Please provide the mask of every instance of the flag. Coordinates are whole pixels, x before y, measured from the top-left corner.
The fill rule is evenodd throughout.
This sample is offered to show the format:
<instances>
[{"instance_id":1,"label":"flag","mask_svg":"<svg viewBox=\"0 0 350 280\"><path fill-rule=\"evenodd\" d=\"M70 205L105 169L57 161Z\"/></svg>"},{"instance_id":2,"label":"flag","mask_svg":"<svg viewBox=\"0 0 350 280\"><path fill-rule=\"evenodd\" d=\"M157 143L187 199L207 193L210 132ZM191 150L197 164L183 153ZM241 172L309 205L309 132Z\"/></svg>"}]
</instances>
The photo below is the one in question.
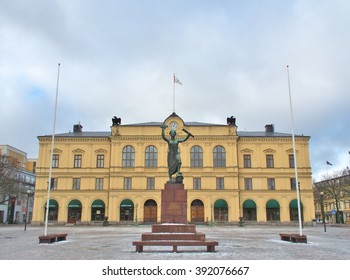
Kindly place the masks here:
<instances>
[{"instance_id":1,"label":"flag","mask_svg":"<svg viewBox=\"0 0 350 280\"><path fill-rule=\"evenodd\" d=\"M332 167L332 164L328 161L326 161L327 165L331 165Z\"/></svg>"},{"instance_id":2,"label":"flag","mask_svg":"<svg viewBox=\"0 0 350 280\"><path fill-rule=\"evenodd\" d=\"M178 84L182 85L182 83L175 75L174 73L174 83L178 83Z\"/></svg>"}]
</instances>

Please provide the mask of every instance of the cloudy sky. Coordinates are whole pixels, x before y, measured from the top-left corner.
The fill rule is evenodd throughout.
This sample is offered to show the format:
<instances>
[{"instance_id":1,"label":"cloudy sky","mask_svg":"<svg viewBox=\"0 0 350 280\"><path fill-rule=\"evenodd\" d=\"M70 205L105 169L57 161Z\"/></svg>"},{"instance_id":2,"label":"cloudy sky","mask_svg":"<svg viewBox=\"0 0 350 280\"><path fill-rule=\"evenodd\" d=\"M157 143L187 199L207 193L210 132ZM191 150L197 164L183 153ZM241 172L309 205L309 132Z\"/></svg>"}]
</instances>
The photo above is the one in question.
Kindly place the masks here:
<instances>
[{"instance_id":1,"label":"cloudy sky","mask_svg":"<svg viewBox=\"0 0 350 280\"><path fill-rule=\"evenodd\" d=\"M113 0L96 1L90 0L63 1L29 0L0 0L0 79L1 121L0 144L8 144L27 152L29 157L37 157L38 147L37 135L52 134L58 64L61 63L56 133L71 131L74 123L80 122L86 131L108 131L114 115L121 117L123 124L164 120L173 111L173 72L184 84L176 87L175 112L185 120L225 124L228 116L236 116L239 130L256 131L263 130L266 123L274 123L276 131L291 133L289 106L287 64L289 68L293 105L295 133L310 136L310 153L313 176L317 179L320 174L349 166L350 77L348 70L350 63L350 0L292 0L288 1L266 0L216 0ZM326 161L332 162L333 166L327 166Z\"/></svg>"}]
</instances>

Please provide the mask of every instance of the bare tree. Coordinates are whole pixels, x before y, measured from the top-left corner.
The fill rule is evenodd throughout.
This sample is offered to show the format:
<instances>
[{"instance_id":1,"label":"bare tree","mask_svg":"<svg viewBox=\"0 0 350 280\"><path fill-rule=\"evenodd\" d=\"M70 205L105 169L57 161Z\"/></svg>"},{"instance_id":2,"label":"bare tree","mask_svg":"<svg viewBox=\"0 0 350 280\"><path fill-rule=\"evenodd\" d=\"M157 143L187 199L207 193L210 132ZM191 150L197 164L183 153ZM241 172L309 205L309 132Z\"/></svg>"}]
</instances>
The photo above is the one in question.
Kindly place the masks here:
<instances>
[{"instance_id":1,"label":"bare tree","mask_svg":"<svg viewBox=\"0 0 350 280\"><path fill-rule=\"evenodd\" d=\"M15 197L21 194L20 183L17 177L20 172L19 166L19 162L15 159L6 155L0 155L0 204L4 203L12 197Z\"/></svg>"},{"instance_id":2,"label":"bare tree","mask_svg":"<svg viewBox=\"0 0 350 280\"><path fill-rule=\"evenodd\" d=\"M350 193L350 174L348 169L336 171L330 174L325 174L321 176L321 181L314 184L314 194L315 202L319 202L321 197L321 193L323 194L323 198L327 203L332 204L336 211L336 222L339 223L341 222L340 211L340 202L344 202L346 198L349 199Z\"/></svg>"}]
</instances>

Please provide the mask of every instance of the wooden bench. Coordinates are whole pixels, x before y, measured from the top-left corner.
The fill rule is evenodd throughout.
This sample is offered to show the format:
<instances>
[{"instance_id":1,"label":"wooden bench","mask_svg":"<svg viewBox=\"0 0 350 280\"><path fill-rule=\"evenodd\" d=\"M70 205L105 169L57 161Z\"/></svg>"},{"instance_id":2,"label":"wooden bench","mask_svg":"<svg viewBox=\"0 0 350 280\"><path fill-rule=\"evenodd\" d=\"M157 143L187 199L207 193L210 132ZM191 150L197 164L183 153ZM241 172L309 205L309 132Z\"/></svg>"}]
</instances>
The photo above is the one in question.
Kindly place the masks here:
<instances>
[{"instance_id":1,"label":"wooden bench","mask_svg":"<svg viewBox=\"0 0 350 280\"><path fill-rule=\"evenodd\" d=\"M289 241L295 243L307 243L307 239L306 235L295 234L291 233L279 233L281 240L285 241Z\"/></svg>"},{"instance_id":2,"label":"wooden bench","mask_svg":"<svg viewBox=\"0 0 350 280\"><path fill-rule=\"evenodd\" d=\"M175 240L156 240L152 241L134 241L133 243L136 247L136 252L138 253L143 252L143 246L172 246L173 248L172 252L177 252L177 247L180 246L206 246L207 248L207 252L215 252L215 248L218 244L218 242L216 241L195 241Z\"/></svg>"},{"instance_id":3,"label":"wooden bench","mask_svg":"<svg viewBox=\"0 0 350 280\"><path fill-rule=\"evenodd\" d=\"M39 236L39 243L51 243L55 242L62 241L66 240L67 234L63 233L58 233L60 234L51 234L47 235Z\"/></svg>"}]
</instances>

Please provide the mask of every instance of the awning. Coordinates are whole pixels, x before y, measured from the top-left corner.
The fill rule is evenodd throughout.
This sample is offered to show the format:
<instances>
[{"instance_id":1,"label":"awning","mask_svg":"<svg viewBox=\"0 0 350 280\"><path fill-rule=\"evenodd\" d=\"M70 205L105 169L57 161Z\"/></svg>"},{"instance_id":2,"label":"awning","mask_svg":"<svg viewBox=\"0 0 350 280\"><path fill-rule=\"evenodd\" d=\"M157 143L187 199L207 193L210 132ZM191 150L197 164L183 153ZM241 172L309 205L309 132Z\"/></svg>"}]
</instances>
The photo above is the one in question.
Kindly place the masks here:
<instances>
[{"instance_id":1,"label":"awning","mask_svg":"<svg viewBox=\"0 0 350 280\"><path fill-rule=\"evenodd\" d=\"M227 202L225 200L221 199L220 199L216 201L214 205L214 208L228 208Z\"/></svg>"},{"instance_id":2,"label":"awning","mask_svg":"<svg viewBox=\"0 0 350 280\"><path fill-rule=\"evenodd\" d=\"M289 205L290 208L298 208L298 203L297 199L295 199L291 201ZM301 202L300 201L300 206L302 209L303 206Z\"/></svg>"},{"instance_id":3,"label":"awning","mask_svg":"<svg viewBox=\"0 0 350 280\"><path fill-rule=\"evenodd\" d=\"M256 208L256 204L253 200L249 199L245 201L243 205L243 208L247 208L254 209Z\"/></svg>"},{"instance_id":4,"label":"awning","mask_svg":"<svg viewBox=\"0 0 350 280\"><path fill-rule=\"evenodd\" d=\"M81 208L81 204L79 200L73 200L69 203L68 207L71 208Z\"/></svg>"},{"instance_id":5,"label":"awning","mask_svg":"<svg viewBox=\"0 0 350 280\"><path fill-rule=\"evenodd\" d=\"M49 202L49 208L56 208L57 210L58 206L58 202L56 200L50 199ZM46 209L46 205L45 203L45 207Z\"/></svg>"},{"instance_id":6,"label":"awning","mask_svg":"<svg viewBox=\"0 0 350 280\"><path fill-rule=\"evenodd\" d=\"M105 206L104 202L102 200L98 199L93 202L91 207L94 208L104 208Z\"/></svg>"},{"instance_id":7,"label":"awning","mask_svg":"<svg viewBox=\"0 0 350 280\"><path fill-rule=\"evenodd\" d=\"M122 201L120 207L125 208L131 208L135 205L133 203L130 199L126 199Z\"/></svg>"},{"instance_id":8,"label":"awning","mask_svg":"<svg viewBox=\"0 0 350 280\"><path fill-rule=\"evenodd\" d=\"M269 200L266 205L266 208L280 208L279 203L275 200Z\"/></svg>"}]
</instances>

